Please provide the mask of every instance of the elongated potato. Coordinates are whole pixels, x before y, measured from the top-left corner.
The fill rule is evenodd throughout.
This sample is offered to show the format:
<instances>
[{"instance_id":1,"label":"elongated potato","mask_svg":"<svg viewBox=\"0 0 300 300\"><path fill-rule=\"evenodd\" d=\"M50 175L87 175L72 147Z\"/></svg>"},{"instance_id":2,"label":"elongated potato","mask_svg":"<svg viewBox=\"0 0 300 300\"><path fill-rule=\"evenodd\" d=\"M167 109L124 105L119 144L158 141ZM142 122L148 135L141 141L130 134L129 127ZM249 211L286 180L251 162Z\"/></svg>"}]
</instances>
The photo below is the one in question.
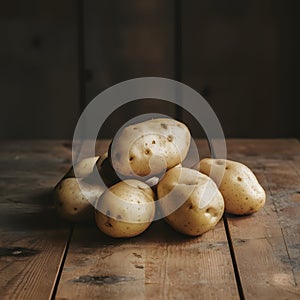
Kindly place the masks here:
<instances>
[{"instance_id":1,"label":"elongated potato","mask_svg":"<svg viewBox=\"0 0 300 300\"><path fill-rule=\"evenodd\" d=\"M153 220L155 213L154 193L148 185L140 181L131 179L119 182L111 187L100 198L96 207L95 214L96 223L101 231L110 236L115 238L130 237L136 236L146 230Z\"/></svg>"},{"instance_id":2,"label":"elongated potato","mask_svg":"<svg viewBox=\"0 0 300 300\"><path fill-rule=\"evenodd\" d=\"M222 216L224 211L224 201L222 196L214 182L207 176L195 170L186 168L175 167L167 171L165 175L159 183L157 188L158 198L162 211L166 217L167 222L176 230L182 233L193 236L201 235L214 227L218 223Z\"/></svg>"},{"instance_id":3,"label":"elongated potato","mask_svg":"<svg viewBox=\"0 0 300 300\"><path fill-rule=\"evenodd\" d=\"M172 119L164 118L159 118L128 126L115 136L109 154L112 165L117 172L125 176L133 177L138 176L148 176L152 177L158 174L164 173L166 169L169 169L182 162L185 158L189 149L190 141L190 133L187 127L182 123Z\"/></svg>"},{"instance_id":4,"label":"elongated potato","mask_svg":"<svg viewBox=\"0 0 300 300\"><path fill-rule=\"evenodd\" d=\"M205 174L209 175L213 163L216 168L220 168L226 165L224 175L219 188L224 198L225 204L225 211L229 213L240 215L248 214L256 212L265 205L266 195L264 190L251 170L243 164L234 161L217 159L205 158L200 161L196 168Z\"/></svg>"},{"instance_id":5,"label":"elongated potato","mask_svg":"<svg viewBox=\"0 0 300 300\"><path fill-rule=\"evenodd\" d=\"M60 216L65 219L73 221L83 221L92 220L94 211L94 206L100 195L104 192L105 188L98 185L91 185L85 182L84 183L84 179L66 178L61 181L54 189L54 198L55 206ZM81 188L83 189L84 193L82 192Z\"/></svg>"}]
</instances>

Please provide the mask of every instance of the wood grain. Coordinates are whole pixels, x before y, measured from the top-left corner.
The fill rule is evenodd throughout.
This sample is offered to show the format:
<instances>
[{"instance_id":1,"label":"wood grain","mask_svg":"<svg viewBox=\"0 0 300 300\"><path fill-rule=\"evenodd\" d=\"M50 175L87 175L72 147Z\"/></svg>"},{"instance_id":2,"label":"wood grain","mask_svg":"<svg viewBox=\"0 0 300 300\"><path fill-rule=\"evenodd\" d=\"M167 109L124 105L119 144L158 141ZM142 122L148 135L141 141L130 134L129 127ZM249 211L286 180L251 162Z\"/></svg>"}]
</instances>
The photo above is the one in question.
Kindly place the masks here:
<instances>
[{"instance_id":1,"label":"wood grain","mask_svg":"<svg viewBox=\"0 0 300 300\"><path fill-rule=\"evenodd\" d=\"M299 299L300 261L300 171L300 146L297 140L280 139L282 140L227 140L228 158L240 161L251 167L266 190L268 197L266 205L263 210L250 216L240 217L227 216L224 223L229 225L227 234L222 221L212 230L200 237L191 238L178 234L162 221L154 222L144 234L132 239L112 239L105 236L98 230L95 224L75 226L68 253L66 248L70 234L70 225L59 220L54 211L51 196L51 189L64 174L71 164L71 141L0 141L0 299L48 299L52 296L58 299L84 298L89 299L185 299L239 299L239 292L247 299ZM196 141L201 157L210 155L205 140ZM110 141L99 141L96 148L96 153L103 153L107 148ZM238 292L238 286L233 267L234 263L241 285ZM63 254L67 254L65 263L63 266Z\"/></svg>"},{"instance_id":2,"label":"wood grain","mask_svg":"<svg viewBox=\"0 0 300 300\"><path fill-rule=\"evenodd\" d=\"M64 142L44 141L23 141L0 142L0 299L49 299L52 293L68 238L71 225L61 222L55 214L51 196L51 189L60 177L63 170L66 170L69 164L70 150L64 147Z\"/></svg>"},{"instance_id":3,"label":"wood grain","mask_svg":"<svg viewBox=\"0 0 300 300\"><path fill-rule=\"evenodd\" d=\"M300 223L299 219L300 211L300 178L299 173L294 166L294 161L299 161L300 153L300 143L296 140L253 140L249 141L228 141L229 158L241 161L248 165L255 172L267 193L267 201L264 209L254 215L243 217L228 217L230 232L244 294L246 299L299 299L300 295L299 283L300 279L300 249L299 245L300 237Z\"/></svg>"},{"instance_id":4,"label":"wood grain","mask_svg":"<svg viewBox=\"0 0 300 300\"><path fill-rule=\"evenodd\" d=\"M109 238L100 233L96 226L89 228L76 227L57 293L57 299L72 299L78 295L83 298L90 299L146 299L197 299L201 298L210 299L238 299L238 294L224 227L221 221L215 229L200 237L194 238L182 236L174 231L162 221L152 223L151 227L143 234L135 238L124 240L117 240Z\"/></svg>"}]
</instances>

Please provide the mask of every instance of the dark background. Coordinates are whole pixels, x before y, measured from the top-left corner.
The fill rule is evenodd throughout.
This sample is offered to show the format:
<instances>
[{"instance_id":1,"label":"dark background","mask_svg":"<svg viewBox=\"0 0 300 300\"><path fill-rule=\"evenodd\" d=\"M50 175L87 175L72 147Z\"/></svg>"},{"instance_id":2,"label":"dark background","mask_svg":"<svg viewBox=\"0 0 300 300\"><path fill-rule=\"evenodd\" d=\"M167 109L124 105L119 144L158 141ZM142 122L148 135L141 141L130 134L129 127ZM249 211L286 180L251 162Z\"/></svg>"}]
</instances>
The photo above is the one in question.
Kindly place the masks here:
<instances>
[{"instance_id":1,"label":"dark background","mask_svg":"<svg viewBox=\"0 0 300 300\"><path fill-rule=\"evenodd\" d=\"M1 2L0 17L0 83L1 99L0 122L0 138L71 138L79 115L86 105L100 92L114 84L131 78L149 76L166 77L182 81L203 95L215 111L223 127L226 137L299 137L298 107L299 93L299 32L298 27L299 1L283 0L201 0L197 1L145 0L108 1L94 0L44 0L14 0ZM145 105L140 103L122 112L115 113L103 132L104 136L111 136L123 117L133 109L139 114L149 103ZM171 115L178 115L176 108L157 107L162 112L168 110ZM180 114L184 121L188 120L187 114Z\"/></svg>"}]
</instances>

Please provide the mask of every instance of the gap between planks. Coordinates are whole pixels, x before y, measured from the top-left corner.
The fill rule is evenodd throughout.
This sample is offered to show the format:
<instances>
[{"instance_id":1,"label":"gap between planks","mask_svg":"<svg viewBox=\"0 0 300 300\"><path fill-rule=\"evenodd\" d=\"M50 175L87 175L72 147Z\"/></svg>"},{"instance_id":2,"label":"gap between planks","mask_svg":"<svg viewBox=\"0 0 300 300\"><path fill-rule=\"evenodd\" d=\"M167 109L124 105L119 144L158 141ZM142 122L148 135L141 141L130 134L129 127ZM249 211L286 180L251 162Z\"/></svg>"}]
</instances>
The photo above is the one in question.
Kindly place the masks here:
<instances>
[{"instance_id":1,"label":"gap between planks","mask_svg":"<svg viewBox=\"0 0 300 300\"><path fill-rule=\"evenodd\" d=\"M241 281L241 279L238 267L237 261L235 255L234 248L230 232L228 221L226 214L226 212L223 217L224 226L228 243L229 251L230 251L231 259L235 277L239 295L241 300L244 300L245 298Z\"/></svg>"},{"instance_id":2,"label":"gap between planks","mask_svg":"<svg viewBox=\"0 0 300 300\"><path fill-rule=\"evenodd\" d=\"M51 295L50 298L51 300L55 300L56 295L58 287L63 270L67 256L69 249L70 245L74 230L75 225L73 223L70 228L70 230L67 242L62 256L58 270L55 278L53 288L50 295Z\"/></svg>"}]
</instances>

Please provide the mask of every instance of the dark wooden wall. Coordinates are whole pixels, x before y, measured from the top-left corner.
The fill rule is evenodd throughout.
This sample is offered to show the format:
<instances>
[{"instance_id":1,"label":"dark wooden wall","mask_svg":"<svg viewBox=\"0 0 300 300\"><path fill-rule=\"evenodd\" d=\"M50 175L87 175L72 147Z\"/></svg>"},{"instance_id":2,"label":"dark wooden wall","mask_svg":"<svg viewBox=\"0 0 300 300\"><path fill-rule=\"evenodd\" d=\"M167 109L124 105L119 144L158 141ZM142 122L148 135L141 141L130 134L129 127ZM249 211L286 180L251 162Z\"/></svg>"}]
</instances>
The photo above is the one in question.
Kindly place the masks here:
<instances>
[{"instance_id":1,"label":"dark wooden wall","mask_svg":"<svg viewBox=\"0 0 300 300\"><path fill-rule=\"evenodd\" d=\"M80 112L95 96L106 88L121 81L136 77L157 76L181 80L199 92L206 98L217 114L227 137L299 137L297 102L299 98L298 80L299 60L299 31L298 23L299 1L287 0L253 0L249 1L231 0L227 1L215 0L185 1L175 0L132 0L120 1L82 0L44 0L14 0L1 3L0 13L0 89L1 93L0 138L71 138ZM109 137L125 115L129 116L133 108L114 114L113 121L108 122L104 134ZM157 110L176 115L175 108L160 107L157 103ZM134 108L138 114L149 106L149 101L147 105L137 104ZM198 127L183 113L183 120L191 123L193 127Z\"/></svg>"}]
</instances>

